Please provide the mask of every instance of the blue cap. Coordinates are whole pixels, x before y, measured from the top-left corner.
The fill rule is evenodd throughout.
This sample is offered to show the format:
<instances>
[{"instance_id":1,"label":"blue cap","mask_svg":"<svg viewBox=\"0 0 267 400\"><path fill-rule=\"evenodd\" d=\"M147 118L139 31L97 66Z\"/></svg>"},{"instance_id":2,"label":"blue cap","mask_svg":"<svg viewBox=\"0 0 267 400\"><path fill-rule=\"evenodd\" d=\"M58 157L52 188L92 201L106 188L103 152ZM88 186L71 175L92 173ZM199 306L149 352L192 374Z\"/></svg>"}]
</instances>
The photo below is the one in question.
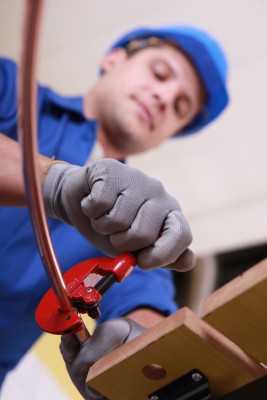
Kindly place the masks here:
<instances>
[{"instance_id":1,"label":"blue cap","mask_svg":"<svg viewBox=\"0 0 267 400\"><path fill-rule=\"evenodd\" d=\"M163 26L161 27L143 27L132 30L121 37L114 43L110 50L120 47L127 47L128 43L135 39L154 37L173 42L190 57L206 89L207 96L206 101L200 113L194 118L192 122L176 135L186 135L194 133L201 129L219 116L226 106L228 102L228 96L226 87L227 69L227 62L222 49L218 43L210 36L202 30L187 26Z\"/></svg>"}]
</instances>

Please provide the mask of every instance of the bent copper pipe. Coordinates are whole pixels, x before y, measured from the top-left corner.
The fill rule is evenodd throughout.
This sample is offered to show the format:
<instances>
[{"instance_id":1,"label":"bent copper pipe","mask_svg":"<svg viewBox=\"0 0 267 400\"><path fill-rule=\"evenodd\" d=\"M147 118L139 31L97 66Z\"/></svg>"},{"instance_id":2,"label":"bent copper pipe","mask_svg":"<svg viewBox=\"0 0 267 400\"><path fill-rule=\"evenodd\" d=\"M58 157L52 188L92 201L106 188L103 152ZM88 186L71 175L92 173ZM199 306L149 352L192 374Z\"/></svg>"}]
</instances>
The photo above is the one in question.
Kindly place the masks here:
<instances>
[{"instance_id":1,"label":"bent copper pipe","mask_svg":"<svg viewBox=\"0 0 267 400\"><path fill-rule=\"evenodd\" d=\"M38 163L37 138L37 95L36 72L36 64L42 9L43 11L44 0L25 0L25 6L22 37L22 43L19 78L18 105L19 129L19 133L22 149L23 169L26 197L39 250L46 272L52 287L60 303L60 310L67 313L72 307L66 291L66 287L62 275L54 250L51 239L47 223L42 196L39 170ZM85 326L80 333L75 333L78 339L81 343L90 336Z\"/></svg>"}]
</instances>

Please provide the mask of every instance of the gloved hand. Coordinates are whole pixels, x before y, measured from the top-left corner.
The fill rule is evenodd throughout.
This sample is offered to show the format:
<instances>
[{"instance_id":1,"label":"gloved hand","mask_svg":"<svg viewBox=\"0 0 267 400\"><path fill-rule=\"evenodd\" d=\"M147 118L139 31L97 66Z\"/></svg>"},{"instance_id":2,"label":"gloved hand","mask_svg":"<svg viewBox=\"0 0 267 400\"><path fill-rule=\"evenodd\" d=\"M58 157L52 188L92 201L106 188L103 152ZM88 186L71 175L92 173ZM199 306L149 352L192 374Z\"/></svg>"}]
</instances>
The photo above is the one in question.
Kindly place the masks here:
<instances>
[{"instance_id":1,"label":"gloved hand","mask_svg":"<svg viewBox=\"0 0 267 400\"><path fill-rule=\"evenodd\" d=\"M114 257L124 252L130 252L138 250L137 264L142 268L149 269L164 267L181 271L187 271L195 266L195 256L188 248L192 240L190 228L177 201L166 192L162 184L157 180L148 176L136 169L112 159L102 159L84 167L74 166L69 164L56 162L51 165L44 176L43 189L43 196L47 214L53 217L72 225L89 241L98 249L109 256ZM161 236L157 239L161 230Z\"/></svg>"},{"instance_id":2,"label":"gloved hand","mask_svg":"<svg viewBox=\"0 0 267 400\"><path fill-rule=\"evenodd\" d=\"M103 323L97 326L91 338L80 345L74 335L66 335L61 337L60 350L66 365L68 373L73 383L85 400L103 400L107 398L97 392L92 388L88 387L85 383L89 368L98 360L123 344L131 340L145 331L145 328L128 318L117 318Z\"/></svg>"}]
</instances>

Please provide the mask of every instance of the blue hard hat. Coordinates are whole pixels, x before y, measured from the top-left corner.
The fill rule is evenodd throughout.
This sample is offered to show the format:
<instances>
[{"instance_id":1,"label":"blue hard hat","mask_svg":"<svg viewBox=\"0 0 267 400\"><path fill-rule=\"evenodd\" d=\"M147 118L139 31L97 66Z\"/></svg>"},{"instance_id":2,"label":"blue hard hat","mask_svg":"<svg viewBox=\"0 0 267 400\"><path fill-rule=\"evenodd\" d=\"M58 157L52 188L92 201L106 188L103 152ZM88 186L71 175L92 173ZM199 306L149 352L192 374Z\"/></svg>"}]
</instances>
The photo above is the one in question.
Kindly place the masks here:
<instances>
[{"instance_id":1,"label":"blue hard hat","mask_svg":"<svg viewBox=\"0 0 267 400\"><path fill-rule=\"evenodd\" d=\"M192 122L176 135L185 135L195 133L219 116L226 106L228 102L228 95L226 87L227 69L227 62L222 49L218 43L210 36L202 30L187 26L174 26L153 27L143 27L135 29L125 34L116 41L112 46L110 50L120 47L126 47L131 40L151 37L155 37L173 42L186 54L190 57L206 89L206 101L200 113L194 118Z\"/></svg>"}]
</instances>

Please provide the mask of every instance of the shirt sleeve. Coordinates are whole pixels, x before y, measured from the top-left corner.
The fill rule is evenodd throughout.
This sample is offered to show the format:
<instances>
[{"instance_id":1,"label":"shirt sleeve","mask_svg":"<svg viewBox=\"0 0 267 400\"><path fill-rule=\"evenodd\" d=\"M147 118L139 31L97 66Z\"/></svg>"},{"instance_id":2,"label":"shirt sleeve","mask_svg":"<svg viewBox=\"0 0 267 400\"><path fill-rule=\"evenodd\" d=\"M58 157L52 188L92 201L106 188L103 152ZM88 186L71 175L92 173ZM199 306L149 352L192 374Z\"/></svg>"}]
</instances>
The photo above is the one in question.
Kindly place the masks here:
<instances>
[{"instance_id":1,"label":"shirt sleeve","mask_svg":"<svg viewBox=\"0 0 267 400\"><path fill-rule=\"evenodd\" d=\"M151 308L167 316L177 311L178 307L177 303L175 301L175 287L173 279L172 271L163 269L145 270L135 267L134 271L122 282L114 285L106 292L101 301L101 308L102 315L97 321L98 324L103 322L109 319L124 316L135 309L142 308Z\"/></svg>"},{"instance_id":2,"label":"shirt sleeve","mask_svg":"<svg viewBox=\"0 0 267 400\"><path fill-rule=\"evenodd\" d=\"M17 68L16 63L8 59L0 57L0 62L0 132L13 138L13 139L17 139L17 87L16 89L17 81Z\"/></svg>"}]
</instances>

